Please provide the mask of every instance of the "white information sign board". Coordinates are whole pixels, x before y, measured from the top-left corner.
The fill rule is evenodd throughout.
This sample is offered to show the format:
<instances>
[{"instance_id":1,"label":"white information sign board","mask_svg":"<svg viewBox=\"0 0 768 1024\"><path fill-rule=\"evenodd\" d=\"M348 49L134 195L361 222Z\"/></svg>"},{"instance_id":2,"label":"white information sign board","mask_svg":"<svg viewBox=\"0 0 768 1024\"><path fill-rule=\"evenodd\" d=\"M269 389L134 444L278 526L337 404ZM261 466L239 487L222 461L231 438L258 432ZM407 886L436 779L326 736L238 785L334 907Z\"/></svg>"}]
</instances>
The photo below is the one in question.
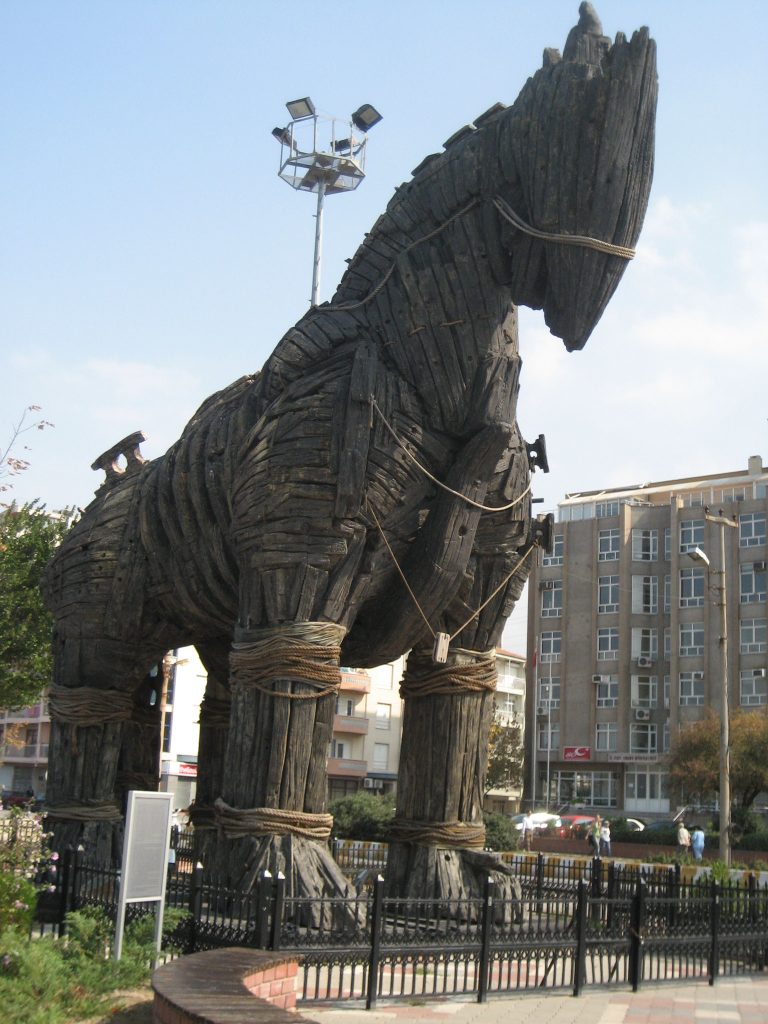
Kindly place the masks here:
<instances>
[{"instance_id":1,"label":"white information sign board","mask_svg":"<svg viewBox=\"0 0 768 1024\"><path fill-rule=\"evenodd\" d=\"M129 791L128 798L114 953L115 959L120 959L127 903L157 901L155 941L156 949L160 951L172 820L173 793Z\"/></svg>"}]
</instances>

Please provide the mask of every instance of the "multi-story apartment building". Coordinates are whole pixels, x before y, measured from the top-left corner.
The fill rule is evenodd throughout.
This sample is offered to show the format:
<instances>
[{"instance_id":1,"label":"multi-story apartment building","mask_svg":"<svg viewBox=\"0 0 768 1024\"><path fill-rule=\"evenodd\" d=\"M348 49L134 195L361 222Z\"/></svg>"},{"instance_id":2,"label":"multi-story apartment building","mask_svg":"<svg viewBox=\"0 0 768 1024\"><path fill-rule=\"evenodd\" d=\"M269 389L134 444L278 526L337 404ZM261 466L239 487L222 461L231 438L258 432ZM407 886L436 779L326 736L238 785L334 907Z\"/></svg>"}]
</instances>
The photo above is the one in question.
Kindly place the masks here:
<instances>
[{"instance_id":1,"label":"multi-story apartment building","mask_svg":"<svg viewBox=\"0 0 768 1024\"><path fill-rule=\"evenodd\" d=\"M519 728L521 739L524 733L526 681L525 674L525 657L501 648L496 648L496 662L498 674L495 711L498 723L504 727L514 727ZM516 813L519 809L522 791L518 786L511 789L491 789L486 795L484 801L484 809L488 811L511 814Z\"/></svg>"},{"instance_id":2,"label":"multi-story apartment building","mask_svg":"<svg viewBox=\"0 0 768 1024\"><path fill-rule=\"evenodd\" d=\"M543 556L533 568L529 583L528 646L535 654L528 667L526 792L540 804L549 792L549 806L571 803L598 809L617 808L628 814L666 814L676 799L669 789L665 755L673 750L680 730L712 709L719 712L722 690L721 608L725 601L728 643L728 696L730 707L757 708L768 704L767 573L768 468L754 455L745 470L567 495L558 507L552 554ZM724 572L721 557L721 539L725 549Z\"/></svg>"},{"instance_id":3,"label":"multi-story apartment building","mask_svg":"<svg viewBox=\"0 0 768 1024\"><path fill-rule=\"evenodd\" d=\"M42 699L31 707L15 711L0 710L0 792L6 796L31 796L41 798L45 792L50 726L47 700Z\"/></svg>"}]
</instances>

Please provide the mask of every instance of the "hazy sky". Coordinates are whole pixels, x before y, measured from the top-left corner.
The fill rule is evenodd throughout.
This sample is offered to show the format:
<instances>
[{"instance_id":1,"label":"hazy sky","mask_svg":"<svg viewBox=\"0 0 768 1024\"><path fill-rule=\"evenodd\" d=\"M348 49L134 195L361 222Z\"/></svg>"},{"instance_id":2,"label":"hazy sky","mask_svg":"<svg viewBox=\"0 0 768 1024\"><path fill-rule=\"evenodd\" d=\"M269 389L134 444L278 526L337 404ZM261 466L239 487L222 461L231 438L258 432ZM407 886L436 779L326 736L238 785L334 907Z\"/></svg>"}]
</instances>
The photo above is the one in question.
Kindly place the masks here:
<instances>
[{"instance_id":1,"label":"hazy sky","mask_svg":"<svg viewBox=\"0 0 768 1024\"><path fill-rule=\"evenodd\" d=\"M309 94L322 112L343 116L367 100L385 116L369 137L367 177L356 193L327 200L322 298L330 298L343 267L398 185L427 154L496 101L511 103L549 45L561 48L578 12L578 0L474 0L363 0L334 8L300 0L289 3L223 0L3 0L0 9L0 360L3 440L27 404L39 404L55 429L25 435L31 467L15 484L17 500L40 498L51 507L87 504L100 478L88 468L97 455L134 429L146 431L145 457L160 456L207 394L256 369L309 302L315 198L294 192L277 177L279 148L269 131L287 121L284 101ZM525 437L546 434L552 473L534 480L545 510L569 491L745 467L750 453L768 457L768 220L766 140L768 5L761 0L604 0L596 5L607 35L648 25L658 45L659 101L655 182L639 252L584 352L568 356L534 311L521 316L522 381L519 417ZM504 638L517 651L525 647L518 616Z\"/></svg>"}]
</instances>

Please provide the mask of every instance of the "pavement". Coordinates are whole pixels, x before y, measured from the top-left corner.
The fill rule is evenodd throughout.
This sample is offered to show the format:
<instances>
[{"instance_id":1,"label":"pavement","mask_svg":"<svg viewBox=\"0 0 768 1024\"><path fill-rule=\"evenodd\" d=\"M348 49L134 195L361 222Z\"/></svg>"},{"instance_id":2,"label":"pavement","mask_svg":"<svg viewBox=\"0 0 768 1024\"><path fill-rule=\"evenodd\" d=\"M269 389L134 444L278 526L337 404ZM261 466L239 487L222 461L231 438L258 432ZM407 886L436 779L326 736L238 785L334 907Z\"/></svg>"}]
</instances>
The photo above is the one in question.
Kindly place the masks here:
<instances>
[{"instance_id":1,"label":"pavement","mask_svg":"<svg viewBox=\"0 0 768 1024\"><path fill-rule=\"evenodd\" d=\"M427 1024L768 1024L768 974L718 979L712 987L705 980L680 983L646 984L636 994L624 988L585 989L579 998L568 994L529 994L508 998L490 997L485 1004L453 999L389 1003L380 1001L375 1010L367 1011L351 1004L326 1008L298 1007L302 1016L319 1024L407 1024L412 1021Z\"/></svg>"}]
</instances>

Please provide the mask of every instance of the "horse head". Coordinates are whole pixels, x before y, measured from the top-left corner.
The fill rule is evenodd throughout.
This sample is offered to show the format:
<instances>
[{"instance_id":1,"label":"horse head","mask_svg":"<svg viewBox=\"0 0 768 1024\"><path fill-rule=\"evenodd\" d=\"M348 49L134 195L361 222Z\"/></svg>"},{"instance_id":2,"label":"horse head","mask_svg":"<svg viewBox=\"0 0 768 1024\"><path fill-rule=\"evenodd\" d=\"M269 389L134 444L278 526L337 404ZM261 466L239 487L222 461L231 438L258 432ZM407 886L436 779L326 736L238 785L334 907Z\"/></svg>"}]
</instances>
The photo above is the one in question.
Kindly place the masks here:
<instances>
[{"instance_id":1,"label":"horse head","mask_svg":"<svg viewBox=\"0 0 768 1024\"><path fill-rule=\"evenodd\" d=\"M579 23L570 33L563 51L545 50L543 66L525 85L514 105L495 117L500 172L506 180L506 193L494 196L495 208L504 222L501 243L511 258L509 285L514 303L542 309L548 327L571 350L583 348L618 284L639 235L648 200L653 171L654 123L657 90L655 43L643 27L628 40L620 33L611 45L590 3L581 3Z\"/></svg>"}]
</instances>

